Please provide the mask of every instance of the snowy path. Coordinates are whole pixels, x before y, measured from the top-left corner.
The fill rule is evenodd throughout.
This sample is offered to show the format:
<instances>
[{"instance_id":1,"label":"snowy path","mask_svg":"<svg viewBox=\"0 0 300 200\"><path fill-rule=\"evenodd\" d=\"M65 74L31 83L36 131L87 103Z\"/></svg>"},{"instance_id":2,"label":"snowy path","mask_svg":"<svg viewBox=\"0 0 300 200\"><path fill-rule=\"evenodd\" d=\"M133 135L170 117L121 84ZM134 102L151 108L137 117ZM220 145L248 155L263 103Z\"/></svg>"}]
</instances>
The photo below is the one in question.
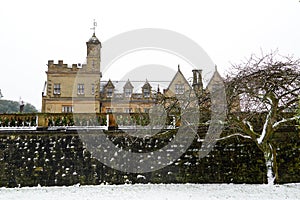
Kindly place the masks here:
<instances>
[{"instance_id":1,"label":"snowy path","mask_svg":"<svg viewBox=\"0 0 300 200\"><path fill-rule=\"evenodd\" d=\"M207 199L211 200L220 199L240 199L244 200L253 199L265 200L270 199L275 200L288 199L292 199L296 200L300 199L300 184L291 184L275 186L259 185L244 185L222 184L160 184L156 185L152 184L139 184L135 185L118 185L83 186L81 187L76 186L66 187L45 187L23 188L7 189L9 188L0 188L0 199L7 200L16 199L33 200L37 199L50 200L58 200L62 199L67 200L91 200L95 199L104 200L190 200Z\"/></svg>"}]
</instances>

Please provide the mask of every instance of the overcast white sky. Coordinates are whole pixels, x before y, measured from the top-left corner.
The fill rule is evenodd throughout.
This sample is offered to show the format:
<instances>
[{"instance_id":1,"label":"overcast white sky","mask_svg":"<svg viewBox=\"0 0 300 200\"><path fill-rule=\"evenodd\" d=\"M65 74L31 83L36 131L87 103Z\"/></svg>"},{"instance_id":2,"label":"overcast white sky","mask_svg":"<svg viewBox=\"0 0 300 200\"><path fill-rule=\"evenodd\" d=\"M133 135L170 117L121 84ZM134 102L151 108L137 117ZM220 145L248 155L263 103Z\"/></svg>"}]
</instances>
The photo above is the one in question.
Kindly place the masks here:
<instances>
[{"instance_id":1,"label":"overcast white sky","mask_svg":"<svg viewBox=\"0 0 300 200\"><path fill-rule=\"evenodd\" d=\"M196 42L207 52L223 75L230 66L230 63L237 63L252 53L259 53L261 48L266 52L278 48L281 54L288 54L300 58L300 2L296 0L208 0L198 1L154 0L148 1L134 0L116 1L86 0L82 1L52 0L43 1L37 0L11 0L2 2L0 8L0 54L1 58L0 73L0 87L5 99L17 100L21 97L26 102L33 103L39 110L41 106L41 95L46 77L47 61L52 59L56 62L60 59L69 64L83 62L86 56L86 42L92 35L91 27L93 18L97 20L98 24L96 32L99 39L103 42L114 36L126 31L142 28L162 28L178 32L188 37Z\"/></svg>"}]
</instances>

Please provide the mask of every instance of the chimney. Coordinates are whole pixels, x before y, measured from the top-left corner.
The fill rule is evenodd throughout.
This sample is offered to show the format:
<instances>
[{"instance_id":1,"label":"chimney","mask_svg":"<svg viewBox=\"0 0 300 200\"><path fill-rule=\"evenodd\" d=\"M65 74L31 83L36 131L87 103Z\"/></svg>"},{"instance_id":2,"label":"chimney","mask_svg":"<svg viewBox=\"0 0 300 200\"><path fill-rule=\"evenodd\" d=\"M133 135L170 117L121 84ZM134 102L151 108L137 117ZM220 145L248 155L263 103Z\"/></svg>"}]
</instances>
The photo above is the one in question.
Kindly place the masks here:
<instances>
[{"instance_id":1,"label":"chimney","mask_svg":"<svg viewBox=\"0 0 300 200\"><path fill-rule=\"evenodd\" d=\"M192 69L193 77L193 85L192 83L193 86L197 84L197 71L195 68L193 71Z\"/></svg>"},{"instance_id":2,"label":"chimney","mask_svg":"<svg viewBox=\"0 0 300 200\"><path fill-rule=\"evenodd\" d=\"M193 75L193 82L192 86L197 96L200 96L202 93L203 88L202 77L202 70L198 69L194 69L193 71L192 69Z\"/></svg>"}]
</instances>

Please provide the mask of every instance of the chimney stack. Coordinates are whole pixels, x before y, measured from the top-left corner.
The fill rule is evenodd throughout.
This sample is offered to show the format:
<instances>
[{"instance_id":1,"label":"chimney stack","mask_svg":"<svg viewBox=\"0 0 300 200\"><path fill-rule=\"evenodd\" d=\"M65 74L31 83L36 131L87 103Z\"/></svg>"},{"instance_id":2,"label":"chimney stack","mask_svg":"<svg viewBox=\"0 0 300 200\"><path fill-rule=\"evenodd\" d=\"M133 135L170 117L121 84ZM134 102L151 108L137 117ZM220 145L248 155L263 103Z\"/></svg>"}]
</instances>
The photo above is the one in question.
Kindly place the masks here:
<instances>
[{"instance_id":1,"label":"chimney stack","mask_svg":"<svg viewBox=\"0 0 300 200\"><path fill-rule=\"evenodd\" d=\"M202 74L202 70L198 69L194 69L193 71L192 69L193 75L193 82L192 86L194 90L194 91L198 97L202 94L203 89Z\"/></svg>"}]
</instances>

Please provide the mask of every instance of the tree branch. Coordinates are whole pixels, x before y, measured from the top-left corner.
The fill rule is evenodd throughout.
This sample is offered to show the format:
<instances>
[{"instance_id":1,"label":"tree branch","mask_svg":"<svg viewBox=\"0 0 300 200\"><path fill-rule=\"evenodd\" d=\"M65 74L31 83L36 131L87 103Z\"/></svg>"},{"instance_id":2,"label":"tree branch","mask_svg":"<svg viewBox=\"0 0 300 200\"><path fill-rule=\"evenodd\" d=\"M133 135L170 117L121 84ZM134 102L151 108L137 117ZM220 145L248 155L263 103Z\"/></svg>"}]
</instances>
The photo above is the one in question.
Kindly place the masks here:
<instances>
[{"instance_id":1,"label":"tree branch","mask_svg":"<svg viewBox=\"0 0 300 200\"><path fill-rule=\"evenodd\" d=\"M241 134L242 133L234 133L236 134L232 134L221 138L217 139L217 141L224 140L235 136L239 136L247 139L251 139L252 141L252 138L250 136Z\"/></svg>"},{"instance_id":2,"label":"tree branch","mask_svg":"<svg viewBox=\"0 0 300 200\"><path fill-rule=\"evenodd\" d=\"M280 126L281 124L292 121L299 119L300 119L300 115L296 116L295 116L291 118L283 119L279 121L274 123L272 126L273 129L277 130Z\"/></svg>"},{"instance_id":3,"label":"tree branch","mask_svg":"<svg viewBox=\"0 0 300 200\"><path fill-rule=\"evenodd\" d=\"M295 98L290 101L286 103L285 104L284 106L280 106L278 110L277 111L278 113L283 111L291 105L299 101L298 98Z\"/></svg>"},{"instance_id":4,"label":"tree branch","mask_svg":"<svg viewBox=\"0 0 300 200\"><path fill-rule=\"evenodd\" d=\"M263 128L262 132L260 136L257 140L258 144L261 144L266 136L267 135L267 131L269 130L267 130L269 122L270 122L272 111L270 111L267 115L265 122L263 126Z\"/></svg>"},{"instance_id":5,"label":"tree branch","mask_svg":"<svg viewBox=\"0 0 300 200\"><path fill-rule=\"evenodd\" d=\"M257 136L259 136L258 134L253 131L252 132L249 126L248 128L248 124L247 126L243 121L246 121L244 120L240 120L236 118L238 117L232 117L233 121L237 124L237 126L241 128L244 132L245 133L250 136L253 140L256 140Z\"/></svg>"}]
</instances>

